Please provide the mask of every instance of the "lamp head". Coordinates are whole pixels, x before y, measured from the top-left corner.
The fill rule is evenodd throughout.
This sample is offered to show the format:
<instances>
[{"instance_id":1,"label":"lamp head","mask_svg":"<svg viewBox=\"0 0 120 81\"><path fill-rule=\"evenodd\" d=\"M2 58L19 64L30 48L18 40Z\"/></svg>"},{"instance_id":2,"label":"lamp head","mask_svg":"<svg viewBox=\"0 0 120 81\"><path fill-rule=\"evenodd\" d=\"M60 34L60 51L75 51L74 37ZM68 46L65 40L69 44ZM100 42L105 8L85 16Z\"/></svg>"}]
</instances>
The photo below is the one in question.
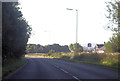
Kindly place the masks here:
<instances>
[{"instance_id":1,"label":"lamp head","mask_svg":"<svg viewBox=\"0 0 120 81\"><path fill-rule=\"evenodd\" d=\"M67 8L67 10L72 10L74 9Z\"/></svg>"}]
</instances>

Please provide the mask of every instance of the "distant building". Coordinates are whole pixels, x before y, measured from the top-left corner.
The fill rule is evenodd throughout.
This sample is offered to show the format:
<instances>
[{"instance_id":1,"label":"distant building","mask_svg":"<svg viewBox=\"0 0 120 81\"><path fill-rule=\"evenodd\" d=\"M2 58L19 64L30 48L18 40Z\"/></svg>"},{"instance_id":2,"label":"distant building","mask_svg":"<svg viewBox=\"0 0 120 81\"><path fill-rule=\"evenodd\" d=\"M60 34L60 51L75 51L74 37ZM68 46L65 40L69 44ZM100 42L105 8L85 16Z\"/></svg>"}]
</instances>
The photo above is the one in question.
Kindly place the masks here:
<instances>
[{"instance_id":1,"label":"distant building","mask_svg":"<svg viewBox=\"0 0 120 81\"><path fill-rule=\"evenodd\" d=\"M104 44L96 44L94 50L95 48L95 52L102 53L104 53L105 49L105 48Z\"/></svg>"}]
</instances>

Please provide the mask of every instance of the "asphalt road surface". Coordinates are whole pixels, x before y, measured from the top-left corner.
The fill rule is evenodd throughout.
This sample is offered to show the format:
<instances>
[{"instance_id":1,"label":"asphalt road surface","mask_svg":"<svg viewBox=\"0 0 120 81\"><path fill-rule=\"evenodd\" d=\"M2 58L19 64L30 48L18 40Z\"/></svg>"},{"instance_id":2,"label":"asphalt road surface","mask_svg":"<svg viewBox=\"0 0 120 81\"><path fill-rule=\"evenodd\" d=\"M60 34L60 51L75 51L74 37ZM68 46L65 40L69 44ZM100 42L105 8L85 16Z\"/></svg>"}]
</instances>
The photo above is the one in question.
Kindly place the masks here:
<instances>
[{"instance_id":1,"label":"asphalt road surface","mask_svg":"<svg viewBox=\"0 0 120 81\"><path fill-rule=\"evenodd\" d=\"M57 59L41 58L33 57L27 57L28 61L25 65L17 70L6 77L4 78L7 79L67 79L71 80L69 79L74 79L78 81L82 81L84 79L102 79L106 80L109 79L108 81L112 80L113 79L118 79L118 71L105 67L103 67L95 65L88 64L82 63L76 63L68 61L61 60Z\"/></svg>"}]
</instances>

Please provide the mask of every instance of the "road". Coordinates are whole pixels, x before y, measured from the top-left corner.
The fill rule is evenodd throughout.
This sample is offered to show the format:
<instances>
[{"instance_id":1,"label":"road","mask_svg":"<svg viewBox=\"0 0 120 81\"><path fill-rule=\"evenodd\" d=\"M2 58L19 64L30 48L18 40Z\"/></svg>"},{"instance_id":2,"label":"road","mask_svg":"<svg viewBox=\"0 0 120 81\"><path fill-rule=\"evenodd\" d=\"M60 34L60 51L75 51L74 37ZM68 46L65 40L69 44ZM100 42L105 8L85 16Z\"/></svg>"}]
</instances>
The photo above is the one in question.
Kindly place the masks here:
<instances>
[{"instance_id":1,"label":"road","mask_svg":"<svg viewBox=\"0 0 120 81\"><path fill-rule=\"evenodd\" d=\"M111 79L107 81L111 81L113 79L118 79L118 72L112 69L105 67L103 67L95 65L88 64L82 63L76 63L68 61L61 60L57 59L41 58L33 57L27 57L28 61L25 65L9 75L4 79L67 79L71 80L69 79L74 79L78 81L83 81L84 79L88 80L86 79L104 79L106 81L107 79Z\"/></svg>"}]
</instances>

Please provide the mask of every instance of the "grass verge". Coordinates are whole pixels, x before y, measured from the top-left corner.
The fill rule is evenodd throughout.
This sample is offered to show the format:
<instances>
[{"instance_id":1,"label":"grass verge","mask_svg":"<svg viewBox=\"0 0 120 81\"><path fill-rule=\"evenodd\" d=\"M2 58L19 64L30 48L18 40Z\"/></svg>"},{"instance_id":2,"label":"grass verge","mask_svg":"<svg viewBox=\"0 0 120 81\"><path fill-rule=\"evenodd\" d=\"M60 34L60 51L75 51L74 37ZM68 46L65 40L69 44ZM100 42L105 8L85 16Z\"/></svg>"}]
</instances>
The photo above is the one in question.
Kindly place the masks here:
<instances>
[{"instance_id":1,"label":"grass verge","mask_svg":"<svg viewBox=\"0 0 120 81\"><path fill-rule=\"evenodd\" d=\"M10 73L14 71L23 65L27 62L27 59L23 57L22 57L18 59L14 58L8 60L4 66L2 66L2 78L3 78L9 74Z\"/></svg>"}]
</instances>

